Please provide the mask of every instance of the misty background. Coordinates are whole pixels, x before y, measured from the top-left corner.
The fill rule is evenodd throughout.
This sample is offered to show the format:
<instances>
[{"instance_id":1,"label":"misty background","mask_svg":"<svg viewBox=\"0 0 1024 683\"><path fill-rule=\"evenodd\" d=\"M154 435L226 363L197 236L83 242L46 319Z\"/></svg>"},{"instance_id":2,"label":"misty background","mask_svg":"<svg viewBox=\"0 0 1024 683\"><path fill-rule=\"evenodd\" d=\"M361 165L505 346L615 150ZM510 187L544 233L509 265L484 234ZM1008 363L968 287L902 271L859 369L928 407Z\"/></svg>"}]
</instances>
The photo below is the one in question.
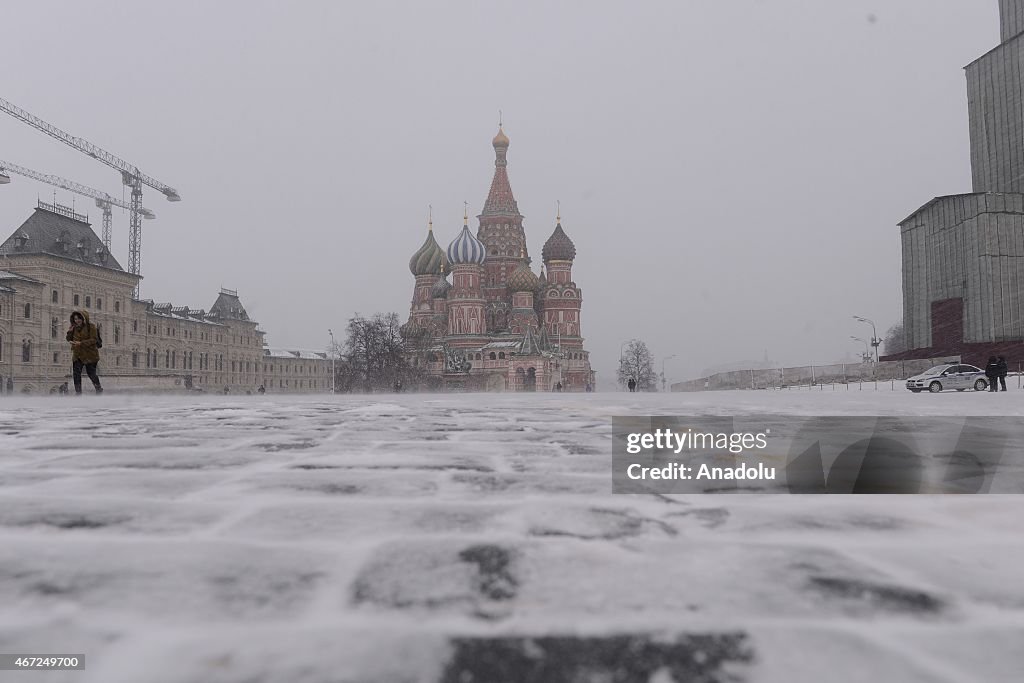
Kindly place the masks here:
<instances>
[{"instance_id":1,"label":"misty background","mask_svg":"<svg viewBox=\"0 0 1024 683\"><path fill-rule=\"evenodd\" d=\"M898 222L934 196L971 191L964 66L999 42L996 0L932 0L596 2L376 2L5 2L0 3L0 97L121 157L182 193L176 205L146 187L143 203L158 215L142 225L142 297L208 310L221 286L236 289L272 345L322 349L352 314L395 311L406 318L413 284L407 261L423 240L430 203L438 241L445 247L462 226L463 200L479 214L490 183L499 108L510 140L509 175L524 220L535 272L561 200L563 227L578 247L574 278L584 292L582 327L602 389L613 381L621 344L634 336L649 343L659 372L664 356L670 381L698 375L703 368L751 358L796 365L857 358L864 347L848 338L872 334L853 314L874 318L881 334L902 315ZM117 173L8 116L0 116L0 158L127 197ZM54 188L17 176L0 189L0 231L6 239ZM115 208L113 254L126 266L128 214ZM87 212L98 234L102 216L90 200L57 190L57 201Z\"/></svg>"}]
</instances>

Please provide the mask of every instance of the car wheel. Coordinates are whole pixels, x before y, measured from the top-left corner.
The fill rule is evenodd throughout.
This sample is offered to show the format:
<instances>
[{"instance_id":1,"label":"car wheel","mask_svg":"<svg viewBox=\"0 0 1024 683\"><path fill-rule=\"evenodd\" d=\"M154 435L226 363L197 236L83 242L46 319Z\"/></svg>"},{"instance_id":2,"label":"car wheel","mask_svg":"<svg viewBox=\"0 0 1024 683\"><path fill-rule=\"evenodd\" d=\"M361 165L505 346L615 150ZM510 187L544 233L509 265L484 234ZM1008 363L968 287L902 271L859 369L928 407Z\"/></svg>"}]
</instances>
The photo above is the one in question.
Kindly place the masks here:
<instances>
[{"instance_id":1,"label":"car wheel","mask_svg":"<svg viewBox=\"0 0 1024 683\"><path fill-rule=\"evenodd\" d=\"M937 381L933 381L929 386L929 391L932 393L938 393L942 391L942 387L941 383Z\"/></svg>"},{"instance_id":2,"label":"car wheel","mask_svg":"<svg viewBox=\"0 0 1024 683\"><path fill-rule=\"evenodd\" d=\"M979 379L975 382L974 387L975 391L985 391L988 385L986 381L982 379Z\"/></svg>"}]
</instances>

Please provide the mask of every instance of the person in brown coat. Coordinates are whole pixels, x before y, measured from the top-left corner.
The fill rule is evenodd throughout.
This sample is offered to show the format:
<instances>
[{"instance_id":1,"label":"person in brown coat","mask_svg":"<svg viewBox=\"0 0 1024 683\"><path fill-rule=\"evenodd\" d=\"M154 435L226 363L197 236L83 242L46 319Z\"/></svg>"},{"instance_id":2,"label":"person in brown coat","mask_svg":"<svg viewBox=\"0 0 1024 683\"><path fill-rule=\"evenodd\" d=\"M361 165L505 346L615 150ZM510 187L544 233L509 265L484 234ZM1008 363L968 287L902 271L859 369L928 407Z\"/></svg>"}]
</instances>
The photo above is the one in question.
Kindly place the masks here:
<instances>
[{"instance_id":1,"label":"person in brown coat","mask_svg":"<svg viewBox=\"0 0 1024 683\"><path fill-rule=\"evenodd\" d=\"M98 332L96 326L90 322L88 311L74 311L70 317L71 325L68 330L66 336L67 341L71 343L73 363L73 381L76 395L82 394L82 374L83 366L91 381L97 394L103 391L97 373L97 366L99 361Z\"/></svg>"}]
</instances>

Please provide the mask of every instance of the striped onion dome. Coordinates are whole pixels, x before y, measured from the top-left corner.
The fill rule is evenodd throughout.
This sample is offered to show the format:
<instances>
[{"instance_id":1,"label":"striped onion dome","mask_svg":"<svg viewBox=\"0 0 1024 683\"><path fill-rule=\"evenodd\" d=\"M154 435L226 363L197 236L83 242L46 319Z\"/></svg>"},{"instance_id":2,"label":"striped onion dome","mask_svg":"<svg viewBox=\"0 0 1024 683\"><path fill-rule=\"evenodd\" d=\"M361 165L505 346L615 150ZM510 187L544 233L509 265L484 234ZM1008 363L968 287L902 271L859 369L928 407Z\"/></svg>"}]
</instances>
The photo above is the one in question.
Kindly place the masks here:
<instances>
[{"instance_id":1,"label":"striped onion dome","mask_svg":"<svg viewBox=\"0 0 1024 683\"><path fill-rule=\"evenodd\" d=\"M447 251L448 262L453 265L464 264L483 264L486 256L486 248L470 231L468 225L464 224L462 231L449 245Z\"/></svg>"},{"instance_id":2,"label":"striped onion dome","mask_svg":"<svg viewBox=\"0 0 1024 683\"><path fill-rule=\"evenodd\" d=\"M422 246L414 253L409 262L409 268L414 276L425 275L432 275L441 273L445 258L444 252L437 243L431 228Z\"/></svg>"},{"instance_id":3,"label":"striped onion dome","mask_svg":"<svg viewBox=\"0 0 1024 683\"><path fill-rule=\"evenodd\" d=\"M442 272L436 283L432 286L431 293L432 298L446 298L449 291L452 287L451 283L446 278L445 274Z\"/></svg>"},{"instance_id":4,"label":"striped onion dome","mask_svg":"<svg viewBox=\"0 0 1024 683\"><path fill-rule=\"evenodd\" d=\"M532 292L536 290L538 286L539 280L529 267L525 259L523 259L520 264L512 274L508 277L508 285L513 292Z\"/></svg>"}]
</instances>

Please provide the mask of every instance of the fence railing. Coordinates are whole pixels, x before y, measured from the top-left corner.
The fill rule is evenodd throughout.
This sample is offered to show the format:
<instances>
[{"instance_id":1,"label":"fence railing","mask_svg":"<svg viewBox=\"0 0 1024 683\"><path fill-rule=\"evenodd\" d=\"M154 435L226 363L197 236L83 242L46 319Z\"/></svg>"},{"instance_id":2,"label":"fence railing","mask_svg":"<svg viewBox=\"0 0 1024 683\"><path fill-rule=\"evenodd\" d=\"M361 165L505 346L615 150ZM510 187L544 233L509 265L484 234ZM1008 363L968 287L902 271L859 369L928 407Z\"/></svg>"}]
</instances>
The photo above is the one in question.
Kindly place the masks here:
<instances>
[{"instance_id":1,"label":"fence railing","mask_svg":"<svg viewBox=\"0 0 1024 683\"><path fill-rule=\"evenodd\" d=\"M871 383L894 383L925 371L932 367L945 363L960 362L960 356L948 356L939 358L865 363L814 365L778 368L741 370L718 373L705 377L671 384L672 392L689 392L715 390L758 389L778 389L801 386L844 385Z\"/></svg>"}]
</instances>

